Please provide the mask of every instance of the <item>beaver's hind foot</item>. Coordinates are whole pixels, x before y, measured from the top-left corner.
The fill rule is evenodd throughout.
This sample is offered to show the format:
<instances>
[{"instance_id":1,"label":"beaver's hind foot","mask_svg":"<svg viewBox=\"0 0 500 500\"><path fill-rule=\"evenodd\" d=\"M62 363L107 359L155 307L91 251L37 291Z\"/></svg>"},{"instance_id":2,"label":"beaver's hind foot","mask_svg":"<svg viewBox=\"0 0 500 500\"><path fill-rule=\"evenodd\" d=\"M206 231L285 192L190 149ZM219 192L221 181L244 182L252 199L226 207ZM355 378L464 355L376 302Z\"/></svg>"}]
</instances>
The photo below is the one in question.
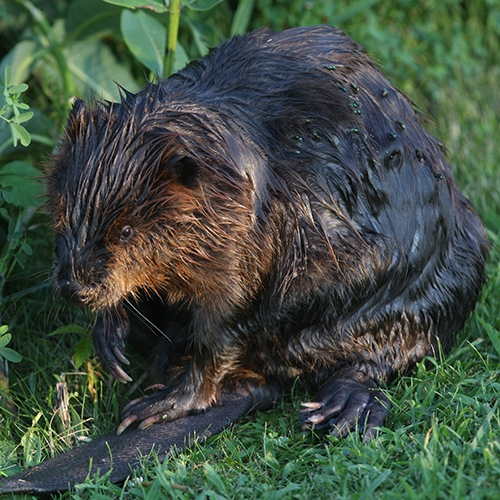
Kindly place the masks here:
<instances>
[{"instance_id":1,"label":"beaver's hind foot","mask_svg":"<svg viewBox=\"0 0 500 500\"><path fill-rule=\"evenodd\" d=\"M138 428L143 429L157 423L173 421L191 414L195 414L203 412L212 406L215 400L215 396L209 397L202 397L190 389L180 384L173 387L163 386L151 394L133 400L126 405L122 413L123 419L118 428L117 433L120 434L130 425L135 422L139 422Z\"/></svg>"},{"instance_id":2,"label":"beaver's hind foot","mask_svg":"<svg viewBox=\"0 0 500 500\"><path fill-rule=\"evenodd\" d=\"M387 397L379 390L375 381L362 373L352 368L345 368L332 377L326 384L322 386L318 394L318 401L313 403L303 403L304 409L300 411L300 416L303 430L308 429L323 430L331 428L330 434L337 437L344 437L350 432L357 429L362 433L365 441L369 441L375 436L377 429L383 425L390 409L390 403Z\"/></svg>"}]
</instances>

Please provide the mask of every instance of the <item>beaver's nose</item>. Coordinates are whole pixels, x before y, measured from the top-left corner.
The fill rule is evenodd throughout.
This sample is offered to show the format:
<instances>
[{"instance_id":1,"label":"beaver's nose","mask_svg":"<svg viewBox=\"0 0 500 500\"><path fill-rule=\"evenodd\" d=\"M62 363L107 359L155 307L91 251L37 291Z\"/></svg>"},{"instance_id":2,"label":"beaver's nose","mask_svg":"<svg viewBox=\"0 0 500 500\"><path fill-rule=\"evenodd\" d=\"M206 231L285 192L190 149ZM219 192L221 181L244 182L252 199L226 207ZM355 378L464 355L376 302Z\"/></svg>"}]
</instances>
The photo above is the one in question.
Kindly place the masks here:
<instances>
[{"instance_id":1,"label":"beaver's nose","mask_svg":"<svg viewBox=\"0 0 500 500\"><path fill-rule=\"evenodd\" d=\"M89 301L90 297L90 287L82 285L76 281L64 278L57 280L57 285L60 293L65 299L77 305L85 305Z\"/></svg>"}]
</instances>

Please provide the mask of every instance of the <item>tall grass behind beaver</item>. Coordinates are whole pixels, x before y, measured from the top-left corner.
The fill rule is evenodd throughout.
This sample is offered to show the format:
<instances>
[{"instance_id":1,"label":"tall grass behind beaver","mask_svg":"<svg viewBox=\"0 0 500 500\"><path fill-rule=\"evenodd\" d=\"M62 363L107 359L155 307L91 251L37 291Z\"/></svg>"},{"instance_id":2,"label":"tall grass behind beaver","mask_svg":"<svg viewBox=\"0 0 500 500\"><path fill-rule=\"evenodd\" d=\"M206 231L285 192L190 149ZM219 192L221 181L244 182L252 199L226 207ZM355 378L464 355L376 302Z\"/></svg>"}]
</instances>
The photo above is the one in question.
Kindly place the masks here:
<instances>
[{"instance_id":1,"label":"tall grass behind beaver","mask_svg":"<svg viewBox=\"0 0 500 500\"><path fill-rule=\"evenodd\" d=\"M388 82L360 46L332 27L296 28L276 34L264 29L231 40L176 74L133 95L124 91L121 104L75 102L58 154L53 157L48 192L56 239L55 280L61 295L98 313L93 336L102 363L116 379L127 383L125 342L149 358L155 391L126 405L119 433L136 421L141 428L205 411L217 403L223 390L253 393L255 406L268 407L297 376L318 390L317 401L305 403L300 416L303 428L327 429L341 436L358 427L369 440L387 417L389 402L378 388L442 347L447 350L475 304L483 282L488 243L479 218L454 183L439 142L423 130L410 102Z\"/></svg>"}]
</instances>

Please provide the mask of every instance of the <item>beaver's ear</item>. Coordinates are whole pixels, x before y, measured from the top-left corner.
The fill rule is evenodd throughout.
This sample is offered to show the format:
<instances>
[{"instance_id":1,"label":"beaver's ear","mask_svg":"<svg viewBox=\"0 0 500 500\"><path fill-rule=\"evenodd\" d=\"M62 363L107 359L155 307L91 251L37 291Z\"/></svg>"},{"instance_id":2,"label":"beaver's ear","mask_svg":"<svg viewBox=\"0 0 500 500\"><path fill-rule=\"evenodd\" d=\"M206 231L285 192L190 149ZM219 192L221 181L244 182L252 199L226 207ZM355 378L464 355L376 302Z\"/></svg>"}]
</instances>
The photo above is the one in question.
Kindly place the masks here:
<instances>
[{"instance_id":1,"label":"beaver's ear","mask_svg":"<svg viewBox=\"0 0 500 500\"><path fill-rule=\"evenodd\" d=\"M164 163L164 167L167 171L169 177L175 178L176 181L189 188L193 188L197 186L200 169L200 165L196 159L190 156L182 154L179 154L172 156Z\"/></svg>"}]
</instances>

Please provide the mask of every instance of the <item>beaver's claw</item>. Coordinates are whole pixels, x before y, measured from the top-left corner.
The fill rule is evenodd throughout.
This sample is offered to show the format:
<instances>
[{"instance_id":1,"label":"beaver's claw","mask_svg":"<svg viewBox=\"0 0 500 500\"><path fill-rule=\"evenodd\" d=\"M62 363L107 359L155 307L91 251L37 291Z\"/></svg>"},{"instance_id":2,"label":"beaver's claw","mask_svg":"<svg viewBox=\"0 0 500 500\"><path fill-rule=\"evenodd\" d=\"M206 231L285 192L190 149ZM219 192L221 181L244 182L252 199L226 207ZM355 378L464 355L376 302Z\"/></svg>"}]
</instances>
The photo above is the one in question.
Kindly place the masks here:
<instances>
[{"instance_id":1,"label":"beaver's claw","mask_svg":"<svg viewBox=\"0 0 500 500\"><path fill-rule=\"evenodd\" d=\"M93 338L96 349L102 364L109 373L116 379L124 383L132 381L128 374L122 369L121 364L129 364L128 360L123 354L126 339L129 332L129 327L128 318L124 310L120 308L115 308L101 311L98 316L96 322L93 332Z\"/></svg>"},{"instance_id":2,"label":"beaver's claw","mask_svg":"<svg viewBox=\"0 0 500 500\"><path fill-rule=\"evenodd\" d=\"M151 394L134 400L127 404L122 413L123 419L116 433L121 434L128 426L137 421L140 422L138 427L142 429L159 422L166 422L178 419L190 414L200 413L208 409L212 403L200 397L191 389L178 386L173 388L169 387L163 387Z\"/></svg>"},{"instance_id":3,"label":"beaver's claw","mask_svg":"<svg viewBox=\"0 0 500 500\"><path fill-rule=\"evenodd\" d=\"M378 390L375 381L353 369L345 369L327 382L320 390L317 402L303 403L304 408L300 413L302 429L312 428L317 430L330 429L331 434L336 437L344 437L350 432L357 429L362 433L365 441L371 440L375 435L378 427L383 425L388 414L390 406L390 402L384 394Z\"/></svg>"}]
</instances>

